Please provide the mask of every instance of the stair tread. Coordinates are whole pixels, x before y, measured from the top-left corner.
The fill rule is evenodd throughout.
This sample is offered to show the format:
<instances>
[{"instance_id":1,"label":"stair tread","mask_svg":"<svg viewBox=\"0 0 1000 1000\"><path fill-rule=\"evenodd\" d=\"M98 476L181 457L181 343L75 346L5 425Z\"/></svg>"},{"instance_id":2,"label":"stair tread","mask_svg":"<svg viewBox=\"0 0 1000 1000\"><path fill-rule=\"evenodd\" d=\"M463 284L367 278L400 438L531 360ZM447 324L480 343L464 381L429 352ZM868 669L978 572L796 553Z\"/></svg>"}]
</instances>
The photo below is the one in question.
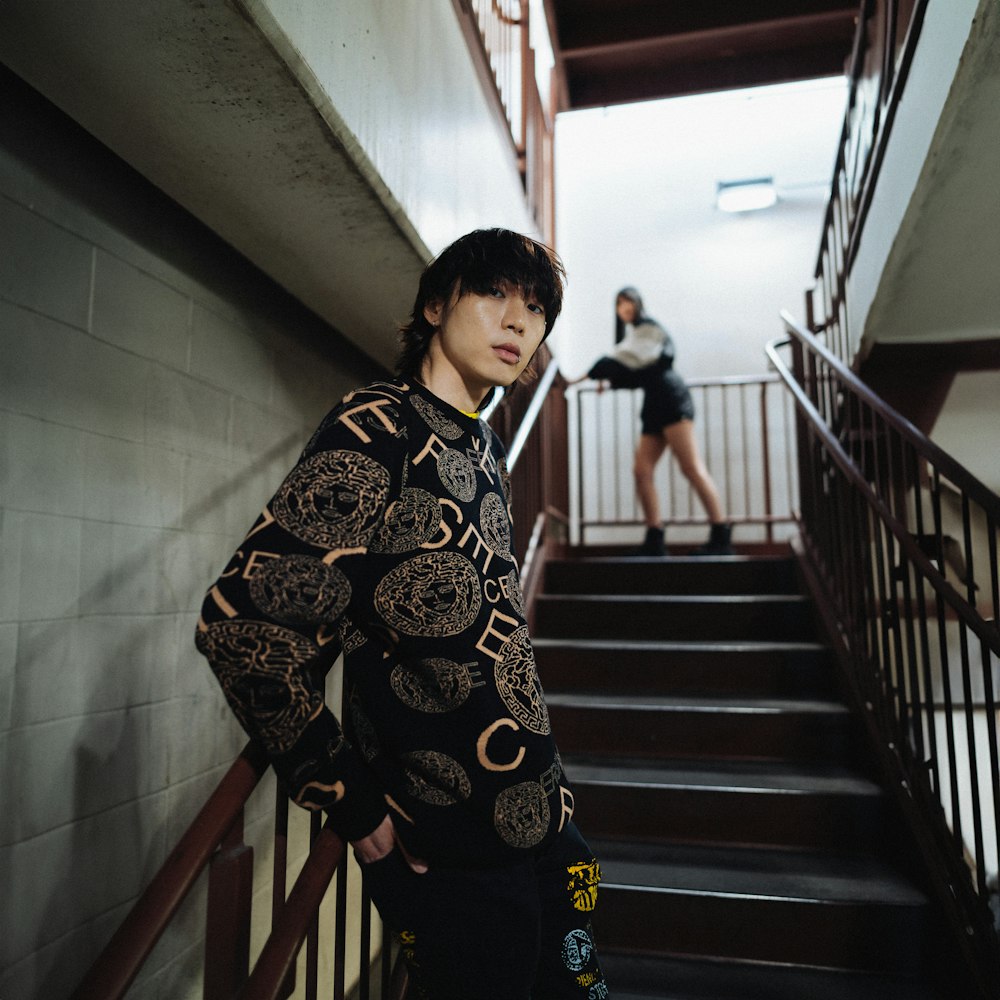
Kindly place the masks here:
<instances>
[{"instance_id":1,"label":"stair tread","mask_svg":"<svg viewBox=\"0 0 1000 1000\"><path fill-rule=\"evenodd\" d=\"M742 1000L749 997L758 1000L919 1000L934 1000L938 995L930 985L918 979L847 971L763 963L716 961L637 955L602 950L601 965L613 997L617 1000Z\"/></svg>"},{"instance_id":2,"label":"stair tread","mask_svg":"<svg viewBox=\"0 0 1000 1000\"><path fill-rule=\"evenodd\" d=\"M598 593L569 593L547 592L536 597L539 602L550 603L565 601L580 603L595 603L616 602L642 604L687 605L710 603L738 605L783 603L799 605L807 605L809 600L806 596L794 592L782 593L748 594L715 593L695 594L662 594Z\"/></svg>"},{"instance_id":3,"label":"stair tread","mask_svg":"<svg viewBox=\"0 0 1000 1000\"><path fill-rule=\"evenodd\" d=\"M545 695L549 707L599 709L603 708L626 709L637 711L685 711L745 714L817 713L849 715L848 709L841 701L812 698L722 697L708 696L610 694L602 692L597 694L557 691Z\"/></svg>"},{"instance_id":4,"label":"stair tread","mask_svg":"<svg viewBox=\"0 0 1000 1000\"><path fill-rule=\"evenodd\" d=\"M590 783L612 783L630 785L653 785L664 787L731 789L743 791L776 791L792 793L818 793L881 796L883 790L875 783L845 766L799 763L793 765L780 762L764 761L741 762L684 760L652 762L642 759L601 759L568 756L563 759L565 769L574 786Z\"/></svg>"},{"instance_id":5,"label":"stair tread","mask_svg":"<svg viewBox=\"0 0 1000 1000\"><path fill-rule=\"evenodd\" d=\"M665 844L639 844L610 840L591 840L591 846L600 860L604 887L617 886L633 889L732 896L845 903L875 903L914 906L926 905L925 895L891 867L874 856L729 847L721 848Z\"/></svg>"},{"instance_id":6,"label":"stair tread","mask_svg":"<svg viewBox=\"0 0 1000 1000\"><path fill-rule=\"evenodd\" d=\"M624 639L606 640L590 638L566 638L539 636L532 639L533 648L605 649L617 652L645 651L650 650L658 652L688 652L708 650L738 654L744 652L811 652L828 650L829 646L820 642L765 640L688 640Z\"/></svg>"}]
</instances>

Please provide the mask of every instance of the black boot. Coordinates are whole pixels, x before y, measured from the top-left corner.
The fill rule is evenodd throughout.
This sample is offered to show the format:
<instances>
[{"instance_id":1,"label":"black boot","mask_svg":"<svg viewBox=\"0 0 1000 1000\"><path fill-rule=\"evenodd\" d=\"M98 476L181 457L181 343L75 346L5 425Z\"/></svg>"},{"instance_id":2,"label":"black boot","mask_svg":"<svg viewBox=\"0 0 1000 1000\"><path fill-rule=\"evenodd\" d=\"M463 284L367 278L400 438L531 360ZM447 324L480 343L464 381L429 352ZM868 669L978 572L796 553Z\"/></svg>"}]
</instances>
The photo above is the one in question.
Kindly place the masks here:
<instances>
[{"instance_id":1,"label":"black boot","mask_svg":"<svg viewBox=\"0 0 1000 1000\"><path fill-rule=\"evenodd\" d=\"M712 523L709 541L694 549L691 554L696 556L719 555L730 555L734 553L731 547L731 537L732 525L727 523Z\"/></svg>"},{"instance_id":2,"label":"black boot","mask_svg":"<svg viewBox=\"0 0 1000 1000\"><path fill-rule=\"evenodd\" d=\"M667 551L664 543L664 532L663 528L651 527L647 527L644 541L640 548L636 550L633 554L637 556L643 556L662 557L667 555Z\"/></svg>"}]
</instances>

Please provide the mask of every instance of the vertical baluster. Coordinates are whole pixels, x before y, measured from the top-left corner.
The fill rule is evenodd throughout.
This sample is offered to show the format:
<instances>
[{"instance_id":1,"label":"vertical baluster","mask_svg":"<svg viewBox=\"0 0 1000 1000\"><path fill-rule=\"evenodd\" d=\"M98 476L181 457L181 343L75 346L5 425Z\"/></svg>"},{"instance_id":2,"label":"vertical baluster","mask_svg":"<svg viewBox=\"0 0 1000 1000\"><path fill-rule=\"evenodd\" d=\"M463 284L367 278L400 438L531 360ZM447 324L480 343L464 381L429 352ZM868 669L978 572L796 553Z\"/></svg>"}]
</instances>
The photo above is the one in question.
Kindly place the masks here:
<instances>
[{"instance_id":1,"label":"vertical baluster","mask_svg":"<svg viewBox=\"0 0 1000 1000\"><path fill-rule=\"evenodd\" d=\"M230 1000L245 983L248 977L253 888L253 849L243 842L244 817L242 809L210 862L206 920L203 1000Z\"/></svg>"}]
</instances>

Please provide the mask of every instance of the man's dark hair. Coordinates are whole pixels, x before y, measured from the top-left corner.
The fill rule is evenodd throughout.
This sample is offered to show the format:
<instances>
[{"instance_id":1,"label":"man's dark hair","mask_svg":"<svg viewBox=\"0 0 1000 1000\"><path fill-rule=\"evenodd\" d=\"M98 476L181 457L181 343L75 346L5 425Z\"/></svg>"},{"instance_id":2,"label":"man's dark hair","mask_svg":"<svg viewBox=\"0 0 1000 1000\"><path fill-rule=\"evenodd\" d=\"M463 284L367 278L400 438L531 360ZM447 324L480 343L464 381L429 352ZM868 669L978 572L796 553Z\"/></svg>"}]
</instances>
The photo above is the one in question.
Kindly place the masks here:
<instances>
[{"instance_id":1,"label":"man's dark hair","mask_svg":"<svg viewBox=\"0 0 1000 1000\"><path fill-rule=\"evenodd\" d=\"M424 316L425 306L435 302L448 303L456 287L459 297L468 293L485 295L498 286L515 288L526 297L533 296L545 310L545 338L549 334L561 310L565 275L563 264L553 250L541 243L510 230L495 228L473 231L455 241L438 255L425 269L421 277L410 320L400 330L402 344L396 367L397 374L405 378L415 378L419 375L435 329Z\"/></svg>"}]
</instances>

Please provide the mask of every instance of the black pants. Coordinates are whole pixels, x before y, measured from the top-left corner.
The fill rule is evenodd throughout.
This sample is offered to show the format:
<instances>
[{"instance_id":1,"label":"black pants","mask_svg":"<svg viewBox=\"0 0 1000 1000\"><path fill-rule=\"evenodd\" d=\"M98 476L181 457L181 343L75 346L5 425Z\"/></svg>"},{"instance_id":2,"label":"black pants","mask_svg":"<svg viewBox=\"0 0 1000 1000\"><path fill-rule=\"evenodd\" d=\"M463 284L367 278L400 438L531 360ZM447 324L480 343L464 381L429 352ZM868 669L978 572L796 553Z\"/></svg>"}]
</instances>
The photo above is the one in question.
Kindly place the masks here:
<instances>
[{"instance_id":1,"label":"black pants","mask_svg":"<svg viewBox=\"0 0 1000 1000\"><path fill-rule=\"evenodd\" d=\"M426 874L415 874L397 851L363 868L366 886L385 923L397 933L407 959L416 996L426 1000L604 1000L610 996L600 969L589 919L596 903L600 873L598 863L571 822L544 851L512 866L488 869L431 868Z\"/></svg>"}]
</instances>

